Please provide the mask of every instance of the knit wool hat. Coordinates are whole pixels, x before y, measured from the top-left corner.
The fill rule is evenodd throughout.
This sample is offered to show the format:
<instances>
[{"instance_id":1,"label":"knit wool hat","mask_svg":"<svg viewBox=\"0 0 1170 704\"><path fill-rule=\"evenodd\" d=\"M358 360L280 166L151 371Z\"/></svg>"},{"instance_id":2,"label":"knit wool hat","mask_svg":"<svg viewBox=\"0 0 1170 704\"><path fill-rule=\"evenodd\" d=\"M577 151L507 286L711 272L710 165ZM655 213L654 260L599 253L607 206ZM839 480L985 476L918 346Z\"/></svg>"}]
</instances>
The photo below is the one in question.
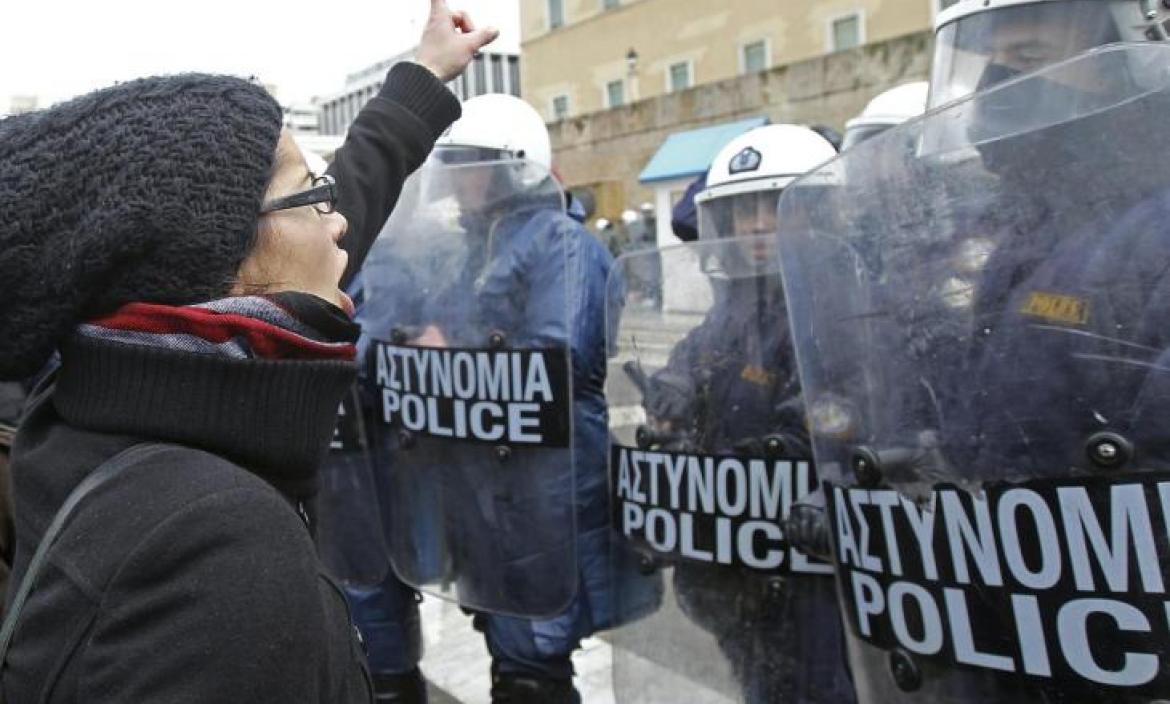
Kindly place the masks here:
<instances>
[{"instance_id":1,"label":"knit wool hat","mask_svg":"<svg viewBox=\"0 0 1170 704\"><path fill-rule=\"evenodd\" d=\"M111 312L127 302L145 302L178 305L202 302L225 296L255 240L261 203L273 171L282 118L280 106L262 87L238 78L199 74L139 79L94 92L49 109L0 121L0 379L20 379L34 374L63 339L81 321Z\"/></svg>"}]
</instances>

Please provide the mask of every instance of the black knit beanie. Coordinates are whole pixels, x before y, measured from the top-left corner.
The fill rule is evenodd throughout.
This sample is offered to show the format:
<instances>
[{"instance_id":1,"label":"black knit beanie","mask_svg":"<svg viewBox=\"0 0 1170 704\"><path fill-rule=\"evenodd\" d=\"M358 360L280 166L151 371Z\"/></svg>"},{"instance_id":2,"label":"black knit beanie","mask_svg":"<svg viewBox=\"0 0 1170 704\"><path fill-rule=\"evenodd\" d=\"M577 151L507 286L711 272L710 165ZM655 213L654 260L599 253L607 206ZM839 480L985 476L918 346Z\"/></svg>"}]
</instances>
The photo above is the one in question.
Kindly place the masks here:
<instances>
[{"instance_id":1,"label":"black knit beanie","mask_svg":"<svg viewBox=\"0 0 1170 704\"><path fill-rule=\"evenodd\" d=\"M281 108L262 87L241 79L224 76L189 74L136 80L100 90L45 110L0 121L0 379L21 379L36 372L67 333L82 320L101 315L133 301L182 305L223 297L255 240L260 205L273 171L274 156L281 129Z\"/></svg>"}]
</instances>

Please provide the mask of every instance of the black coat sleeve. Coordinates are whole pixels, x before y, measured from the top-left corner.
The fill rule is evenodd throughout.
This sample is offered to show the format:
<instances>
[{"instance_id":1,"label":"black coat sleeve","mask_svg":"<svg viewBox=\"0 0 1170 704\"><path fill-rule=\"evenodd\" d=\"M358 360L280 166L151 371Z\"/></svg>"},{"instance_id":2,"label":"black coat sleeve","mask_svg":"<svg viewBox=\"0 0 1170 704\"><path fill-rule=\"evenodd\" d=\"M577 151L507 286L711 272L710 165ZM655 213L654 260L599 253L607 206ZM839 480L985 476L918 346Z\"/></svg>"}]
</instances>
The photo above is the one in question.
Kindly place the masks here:
<instances>
[{"instance_id":1,"label":"black coat sleeve","mask_svg":"<svg viewBox=\"0 0 1170 704\"><path fill-rule=\"evenodd\" d=\"M459 102L430 71L413 62L401 62L391 69L381 90L359 113L328 171L339 184L338 211L348 219L349 229L341 244L350 256L341 287L347 287L360 268L374 240L394 207L407 177L425 161L436 140L461 114Z\"/></svg>"}]
</instances>

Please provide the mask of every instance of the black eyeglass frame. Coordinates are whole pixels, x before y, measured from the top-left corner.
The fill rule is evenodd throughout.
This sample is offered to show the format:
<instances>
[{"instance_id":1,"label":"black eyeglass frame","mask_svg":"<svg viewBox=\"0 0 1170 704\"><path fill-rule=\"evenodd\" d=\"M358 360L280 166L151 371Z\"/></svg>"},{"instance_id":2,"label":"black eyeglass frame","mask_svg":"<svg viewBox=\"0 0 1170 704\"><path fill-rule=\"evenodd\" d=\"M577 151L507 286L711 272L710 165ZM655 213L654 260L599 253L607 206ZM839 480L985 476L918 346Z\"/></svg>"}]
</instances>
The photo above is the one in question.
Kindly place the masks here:
<instances>
[{"instance_id":1,"label":"black eyeglass frame","mask_svg":"<svg viewBox=\"0 0 1170 704\"><path fill-rule=\"evenodd\" d=\"M316 211L321 214L329 214L335 212L338 194L336 180L330 175L326 174L312 178L312 188L275 199L262 205L260 210L261 214L304 206L313 206Z\"/></svg>"}]
</instances>

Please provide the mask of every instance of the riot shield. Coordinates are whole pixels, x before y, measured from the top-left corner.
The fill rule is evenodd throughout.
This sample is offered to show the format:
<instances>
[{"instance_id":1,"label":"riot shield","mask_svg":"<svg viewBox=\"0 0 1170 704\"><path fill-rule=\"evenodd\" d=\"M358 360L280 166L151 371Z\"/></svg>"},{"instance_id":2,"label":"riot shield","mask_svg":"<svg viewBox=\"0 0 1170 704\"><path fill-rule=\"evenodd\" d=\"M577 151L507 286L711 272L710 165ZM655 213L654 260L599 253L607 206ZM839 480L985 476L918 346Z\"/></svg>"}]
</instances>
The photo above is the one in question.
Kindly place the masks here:
<instances>
[{"instance_id":1,"label":"riot shield","mask_svg":"<svg viewBox=\"0 0 1170 704\"><path fill-rule=\"evenodd\" d=\"M365 302L361 325L370 342L364 361L368 392L373 400L378 482L392 567L404 582L472 609L530 617L552 616L567 606L577 589L571 413L570 330L565 231L559 220L565 206L562 192L547 170L521 159L450 164L441 148L411 180L363 267Z\"/></svg>"},{"instance_id":2,"label":"riot shield","mask_svg":"<svg viewBox=\"0 0 1170 704\"><path fill-rule=\"evenodd\" d=\"M1165 595L1170 539L1170 359L1167 333L1170 232L1170 135L1150 127L1170 114L1170 47L1146 44L1109 46L972 96L866 142L788 189L779 204L780 259L823 496L853 674L861 702L1153 702L1170 698L1170 612ZM832 198L809 197L808 185L827 178L841 184Z\"/></svg>"},{"instance_id":3,"label":"riot shield","mask_svg":"<svg viewBox=\"0 0 1170 704\"><path fill-rule=\"evenodd\" d=\"M310 522L323 564L336 579L347 585L368 586L380 584L386 576L390 563L383 535L377 487L374 479L368 422L368 404L362 402L360 389L355 386L344 398L339 408L337 425L327 456L320 469L320 485Z\"/></svg>"},{"instance_id":4,"label":"riot shield","mask_svg":"<svg viewBox=\"0 0 1170 704\"><path fill-rule=\"evenodd\" d=\"M663 283L674 288L660 296L662 309L611 284L609 310L625 308L611 347L617 350L606 381L613 443L609 468L614 539L640 554L645 579L661 578L667 592L651 614L635 590L615 590L618 627L612 634L614 688L619 702L852 702L852 688L845 670L843 639L829 565L806 555L787 542L783 523L793 502L817 488L775 256L775 235L721 238L625 256L618 260L614 280L645 265L641 257L652 256L661 261Z\"/></svg>"}]
</instances>

